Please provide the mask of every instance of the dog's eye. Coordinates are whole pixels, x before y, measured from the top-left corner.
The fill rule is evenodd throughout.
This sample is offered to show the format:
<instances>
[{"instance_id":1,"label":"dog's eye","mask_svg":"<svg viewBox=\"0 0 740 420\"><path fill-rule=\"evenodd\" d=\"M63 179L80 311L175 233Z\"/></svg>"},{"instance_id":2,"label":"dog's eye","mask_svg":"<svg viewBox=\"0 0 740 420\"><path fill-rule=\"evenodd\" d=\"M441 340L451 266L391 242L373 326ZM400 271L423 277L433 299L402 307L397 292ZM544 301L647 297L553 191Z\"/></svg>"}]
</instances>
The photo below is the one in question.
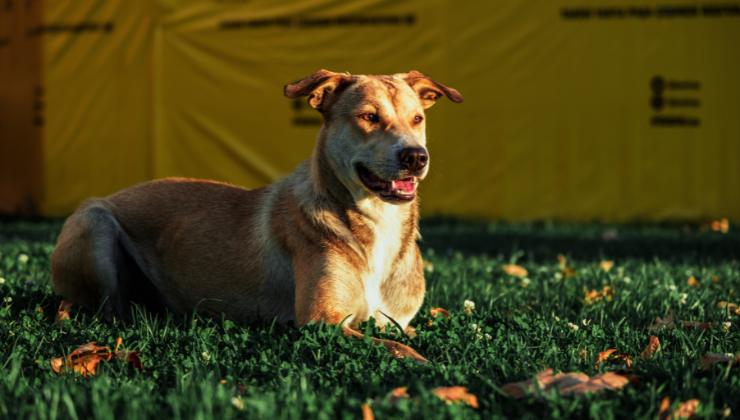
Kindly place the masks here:
<instances>
[{"instance_id":1,"label":"dog's eye","mask_svg":"<svg viewBox=\"0 0 740 420\"><path fill-rule=\"evenodd\" d=\"M380 119L378 115L374 113L364 113L359 115L360 118L366 121L373 123L377 123L381 120Z\"/></svg>"},{"instance_id":2,"label":"dog's eye","mask_svg":"<svg viewBox=\"0 0 740 420\"><path fill-rule=\"evenodd\" d=\"M420 115L416 115L413 120L414 124L418 124L422 122L424 118L424 117Z\"/></svg>"}]
</instances>

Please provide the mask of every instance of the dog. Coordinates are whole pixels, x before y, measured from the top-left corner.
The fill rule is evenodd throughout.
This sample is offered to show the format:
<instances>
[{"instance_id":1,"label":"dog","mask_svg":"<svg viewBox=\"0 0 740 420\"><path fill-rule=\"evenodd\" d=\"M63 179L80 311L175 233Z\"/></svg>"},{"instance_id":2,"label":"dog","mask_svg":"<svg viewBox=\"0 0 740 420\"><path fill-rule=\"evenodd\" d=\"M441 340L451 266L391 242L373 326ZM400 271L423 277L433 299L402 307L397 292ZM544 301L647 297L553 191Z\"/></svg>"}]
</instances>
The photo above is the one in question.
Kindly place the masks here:
<instances>
[{"instance_id":1,"label":"dog","mask_svg":"<svg viewBox=\"0 0 740 420\"><path fill-rule=\"evenodd\" d=\"M102 198L88 199L66 220L52 256L53 289L66 300L101 310L105 317L128 318L132 301L155 311L197 312L224 316L244 323L276 320L301 326L313 321L340 325L347 336L364 337L354 327L372 317L379 327L392 322L407 330L425 295L425 280L419 248L417 186L428 174L430 163L425 131L425 111L444 95L454 102L463 102L459 92L416 71L390 75L357 75L320 70L283 88L287 98L308 97L308 103L324 117L312 155L288 176L266 187L250 190L215 181L180 178L170 178L143 183ZM427 361L413 349L395 341L370 338L388 348L394 356Z\"/></svg>"}]
</instances>

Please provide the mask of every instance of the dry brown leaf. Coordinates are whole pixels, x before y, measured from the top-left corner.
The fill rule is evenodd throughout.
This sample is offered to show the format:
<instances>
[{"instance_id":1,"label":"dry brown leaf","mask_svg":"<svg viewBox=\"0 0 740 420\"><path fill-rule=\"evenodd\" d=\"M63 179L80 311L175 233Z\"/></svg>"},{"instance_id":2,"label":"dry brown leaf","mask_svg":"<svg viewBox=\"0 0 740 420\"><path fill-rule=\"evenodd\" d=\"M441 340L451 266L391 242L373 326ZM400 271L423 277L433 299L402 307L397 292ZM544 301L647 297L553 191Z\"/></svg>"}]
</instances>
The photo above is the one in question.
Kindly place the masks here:
<instances>
[{"instance_id":1,"label":"dry brown leaf","mask_svg":"<svg viewBox=\"0 0 740 420\"><path fill-rule=\"evenodd\" d=\"M711 222L710 226L712 231L719 232L725 234L729 232L729 221L726 217L721 219L715 220Z\"/></svg>"},{"instance_id":2,"label":"dry brown leaf","mask_svg":"<svg viewBox=\"0 0 740 420\"><path fill-rule=\"evenodd\" d=\"M658 416L660 420L665 420L668 416L669 411L670 407L670 398L667 396L662 399L659 407L659 411Z\"/></svg>"},{"instance_id":3,"label":"dry brown leaf","mask_svg":"<svg viewBox=\"0 0 740 420\"><path fill-rule=\"evenodd\" d=\"M538 374L534 379L506 384L501 388L505 393L514 398L521 398L529 394L534 394L537 390L548 391L554 389L562 395L575 394L593 393L605 390L615 390L620 389L629 383L629 379L625 376L611 372L608 372L591 377L585 374L578 372L560 373L553 375L553 369L548 369Z\"/></svg>"},{"instance_id":4,"label":"dry brown leaf","mask_svg":"<svg viewBox=\"0 0 740 420\"><path fill-rule=\"evenodd\" d=\"M567 261L567 257L561 254L557 256L561 274L565 277L572 277L576 275L576 272L572 267L568 266Z\"/></svg>"},{"instance_id":5,"label":"dry brown leaf","mask_svg":"<svg viewBox=\"0 0 740 420\"><path fill-rule=\"evenodd\" d=\"M525 277L528 275L528 271L523 267L519 265L513 264L507 264L503 266L503 271L507 274L511 276L518 277Z\"/></svg>"},{"instance_id":6,"label":"dry brown leaf","mask_svg":"<svg viewBox=\"0 0 740 420\"><path fill-rule=\"evenodd\" d=\"M674 410L670 417L673 419L688 418L693 416L698 408L700 403L698 399L693 399L679 403L678 409Z\"/></svg>"},{"instance_id":7,"label":"dry brown leaf","mask_svg":"<svg viewBox=\"0 0 740 420\"><path fill-rule=\"evenodd\" d=\"M714 328L714 324L710 322L690 321L682 321L681 323L684 328L684 329L689 330L695 329L702 330L706 330Z\"/></svg>"},{"instance_id":8,"label":"dry brown leaf","mask_svg":"<svg viewBox=\"0 0 740 420\"><path fill-rule=\"evenodd\" d=\"M430 315L434 318L438 317L437 316L437 315L441 315L446 318L450 318L450 314L449 311L443 308L435 307L437 308L434 308L430 309Z\"/></svg>"},{"instance_id":9,"label":"dry brown leaf","mask_svg":"<svg viewBox=\"0 0 740 420\"><path fill-rule=\"evenodd\" d=\"M108 361L115 356L118 359L124 360L136 368L141 369L142 365L137 351L111 351L110 347L106 346L99 346L94 342L90 342L78 347L67 356L50 359L50 363L52 370L56 373L60 373L65 370L71 370L83 376L91 376L96 374L97 368L101 361ZM117 344L117 348L121 344Z\"/></svg>"},{"instance_id":10,"label":"dry brown leaf","mask_svg":"<svg viewBox=\"0 0 740 420\"><path fill-rule=\"evenodd\" d=\"M740 315L740 308L737 304L726 301L720 301L717 303L717 307L721 309L725 309L730 313L736 315Z\"/></svg>"},{"instance_id":11,"label":"dry brown leaf","mask_svg":"<svg viewBox=\"0 0 740 420\"><path fill-rule=\"evenodd\" d=\"M612 269L614 265L614 261L610 260L602 260L599 265L601 269L605 272L608 272Z\"/></svg>"},{"instance_id":12,"label":"dry brown leaf","mask_svg":"<svg viewBox=\"0 0 740 420\"><path fill-rule=\"evenodd\" d=\"M692 287L698 287L699 285L699 283L695 276L690 276L687 280L687 284Z\"/></svg>"},{"instance_id":13,"label":"dry brown leaf","mask_svg":"<svg viewBox=\"0 0 740 420\"><path fill-rule=\"evenodd\" d=\"M610 348L606 350L599 353L597 359L595 363L595 367L597 368L610 357L610 355L617 351L617 349L615 348Z\"/></svg>"},{"instance_id":14,"label":"dry brown leaf","mask_svg":"<svg viewBox=\"0 0 740 420\"><path fill-rule=\"evenodd\" d=\"M728 363L732 366L733 365L740 365L740 353L734 355L730 353L729 354L717 353L707 353L702 357L701 364L703 369L706 370L710 369L713 365L721 363Z\"/></svg>"},{"instance_id":15,"label":"dry brown leaf","mask_svg":"<svg viewBox=\"0 0 740 420\"><path fill-rule=\"evenodd\" d=\"M55 322L59 322L71 319L70 312L73 303L69 301L62 300L59 306L55 318Z\"/></svg>"},{"instance_id":16,"label":"dry brown leaf","mask_svg":"<svg viewBox=\"0 0 740 420\"><path fill-rule=\"evenodd\" d=\"M649 343L641 353L641 357L647 359L652 358L659 349L661 345L659 338L653 335L651 335L649 339Z\"/></svg>"},{"instance_id":17,"label":"dry brown leaf","mask_svg":"<svg viewBox=\"0 0 740 420\"><path fill-rule=\"evenodd\" d=\"M370 406L366 403L365 403L363 404L362 405L362 419L365 420L374 420L375 418L372 410Z\"/></svg>"},{"instance_id":18,"label":"dry brown leaf","mask_svg":"<svg viewBox=\"0 0 740 420\"><path fill-rule=\"evenodd\" d=\"M675 326L674 316L672 313L663 318L659 317L658 316L648 328L649 331L656 331L665 328L674 328Z\"/></svg>"},{"instance_id":19,"label":"dry brown leaf","mask_svg":"<svg viewBox=\"0 0 740 420\"><path fill-rule=\"evenodd\" d=\"M610 286L604 286L600 292L594 289L590 291L584 289L584 304L592 304L600 300L605 299L610 302L613 298L613 292Z\"/></svg>"},{"instance_id":20,"label":"dry brown leaf","mask_svg":"<svg viewBox=\"0 0 740 420\"><path fill-rule=\"evenodd\" d=\"M451 387L439 387L432 390L433 393L438 397L448 403L458 402L462 402L474 408L478 408L478 401L476 395L469 393L466 387L458 386L453 386Z\"/></svg>"},{"instance_id":21,"label":"dry brown leaf","mask_svg":"<svg viewBox=\"0 0 740 420\"><path fill-rule=\"evenodd\" d=\"M393 390L389 392L388 397L391 403L395 403L402 399L406 399L409 398L409 394L407 392L407 387L398 387L393 389Z\"/></svg>"}]
</instances>

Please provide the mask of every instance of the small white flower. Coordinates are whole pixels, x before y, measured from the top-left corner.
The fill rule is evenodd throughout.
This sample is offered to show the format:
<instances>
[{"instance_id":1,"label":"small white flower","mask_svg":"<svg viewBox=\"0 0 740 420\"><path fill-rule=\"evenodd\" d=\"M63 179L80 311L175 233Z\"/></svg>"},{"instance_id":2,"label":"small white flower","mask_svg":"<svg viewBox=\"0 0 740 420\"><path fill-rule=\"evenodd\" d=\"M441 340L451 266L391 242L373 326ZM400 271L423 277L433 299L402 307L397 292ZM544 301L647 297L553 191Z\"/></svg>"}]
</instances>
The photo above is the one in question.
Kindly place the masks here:
<instances>
[{"instance_id":1,"label":"small white flower","mask_svg":"<svg viewBox=\"0 0 740 420\"><path fill-rule=\"evenodd\" d=\"M686 304L688 299L688 294L686 293L680 293L679 296L679 304L682 305Z\"/></svg>"},{"instance_id":2,"label":"small white flower","mask_svg":"<svg viewBox=\"0 0 740 420\"><path fill-rule=\"evenodd\" d=\"M6 303L11 303L12 301L12 297L8 296L3 299L3 301Z\"/></svg>"},{"instance_id":3,"label":"small white flower","mask_svg":"<svg viewBox=\"0 0 740 420\"><path fill-rule=\"evenodd\" d=\"M583 319L581 322L583 326L590 326L591 324L591 320L589 319Z\"/></svg>"},{"instance_id":4,"label":"small white flower","mask_svg":"<svg viewBox=\"0 0 740 420\"><path fill-rule=\"evenodd\" d=\"M562 277L562 273L558 272L557 271L554 275L554 278L557 280L561 280L563 276Z\"/></svg>"},{"instance_id":5,"label":"small white flower","mask_svg":"<svg viewBox=\"0 0 740 420\"><path fill-rule=\"evenodd\" d=\"M732 325L730 321L727 321L722 323L722 330L725 332L729 332Z\"/></svg>"},{"instance_id":6,"label":"small white flower","mask_svg":"<svg viewBox=\"0 0 740 420\"><path fill-rule=\"evenodd\" d=\"M211 356L209 352L205 351L204 350L201 354L201 357L203 361L207 363L208 362L211 360Z\"/></svg>"},{"instance_id":7,"label":"small white flower","mask_svg":"<svg viewBox=\"0 0 740 420\"><path fill-rule=\"evenodd\" d=\"M476 323L472 323L474 324L470 324L470 327L472 331L476 333L480 333L481 329Z\"/></svg>"},{"instance_id":8,"label":"small white flower","mask_svg":"<svg viewBox=\"0 0 740 420\"><path fill-rule=\"evenodd\" d=\"M242 411L246 408L245 407L243 400L239 397L236 396L231 398L231 403L237 410Z\"/></svg>"},{"instance_id":9,"label":"small white flower","mask_svg":"<svg viewBox=\"0 0 740 420\"><path fill-rule=\"evenodd\" d=\"M521 279L521 286L525 288L526 288L530 285L531 281L529 278L525 277Z\"/></svg>"},{"instance_id":10,"label":"small white flower","mask_svg":"<svg viewBox=\"0 0 740 420\"><path fill-rule=\"evenodd\" d=\"M29 259L29 256L26 254L22 253L18 255L17 260L20 264L24 264L28 263Z\"/></svg>"},{"instance_id":11,"label":"small white flower","mask_svg":"<svg viewBox=\"0 0 740 420\"><path fill-rule=\"evenodd\" d=\"M556 321L560 322L558 321L562 320L556 315L554 315L555 322Z\"/></svg>"},{"instance_id":12,"label":"small white flower","mask_svg":"<svg viewBox=\"0 0 740 420\"><path fill-rule=\"evenodd\" d=\"M672 284L668 286L668 289L671 291L676 291L677 289L676 285L674 284Z\"/></svg>"},{"instance_id":13,"label":"small white flower","mask_svg":"<svg viewBox=\"0 0 740 420\"><path fill-rule=\"evenodd\" d=\"M579 330L579 326L573 323L569 322L568 322L567 326L573 331L577 331Z\"/></svg>"},{"instance_id":14,"label":"small white flower","mask_svg":"<svg viewBox=\"0 0 740 420\"><path fill-rule=\"evenodd\" d=\"M625 277L621 280L626 284L630 284L632 280L631 279L630 277Z\"/></svg>"},{"instance_id":15,"label":"small white flower","mask_svg":"<svg viewBox=\"0 0 740 420\"><path fill-rule=\"evenodd\" d=\"M6 278L0 277L0 285L4 284L6 280L4 279Z\"/></svg>"},{"instance_id":16,"label":"small white flower","mask_svg":"<svg viewBox=\"0 0 740 420\"><path fill-rule=\"evenodd\" d=\"M485 333L484 336L487 341L491 341L493 338L489 333Z\"/></svg>"},{"instance_id":17,"label":"small white flower","mask_svg":"<svg viewBox=\"0 0 740 420\"><path fill-rule=\"evenodd\" d=\"M475 310L475 304L473 301L469 300L465 300L464 303L464 312L469 315Z\"/></svg>"}]
</instances>

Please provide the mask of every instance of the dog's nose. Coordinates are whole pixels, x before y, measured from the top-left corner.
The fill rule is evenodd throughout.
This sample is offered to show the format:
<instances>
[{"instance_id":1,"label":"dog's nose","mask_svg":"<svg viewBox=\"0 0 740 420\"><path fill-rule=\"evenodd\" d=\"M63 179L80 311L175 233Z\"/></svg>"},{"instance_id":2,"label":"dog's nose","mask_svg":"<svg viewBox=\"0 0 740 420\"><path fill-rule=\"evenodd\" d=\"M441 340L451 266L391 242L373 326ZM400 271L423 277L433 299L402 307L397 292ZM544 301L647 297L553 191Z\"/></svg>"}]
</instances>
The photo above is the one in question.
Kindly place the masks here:
<instances>
[{"instance_id":1,"label":"dog's nose","mask_svg":"<svg viewBox=\"0 0 740 420\"><path fill-rule=\"evenodd\" d=\"M402 168L411 171L420 171L428 164L429 156L425 148L418 147L412 148L405 148L400 151L399 160Z\"/></svg>"}]
</instances>

